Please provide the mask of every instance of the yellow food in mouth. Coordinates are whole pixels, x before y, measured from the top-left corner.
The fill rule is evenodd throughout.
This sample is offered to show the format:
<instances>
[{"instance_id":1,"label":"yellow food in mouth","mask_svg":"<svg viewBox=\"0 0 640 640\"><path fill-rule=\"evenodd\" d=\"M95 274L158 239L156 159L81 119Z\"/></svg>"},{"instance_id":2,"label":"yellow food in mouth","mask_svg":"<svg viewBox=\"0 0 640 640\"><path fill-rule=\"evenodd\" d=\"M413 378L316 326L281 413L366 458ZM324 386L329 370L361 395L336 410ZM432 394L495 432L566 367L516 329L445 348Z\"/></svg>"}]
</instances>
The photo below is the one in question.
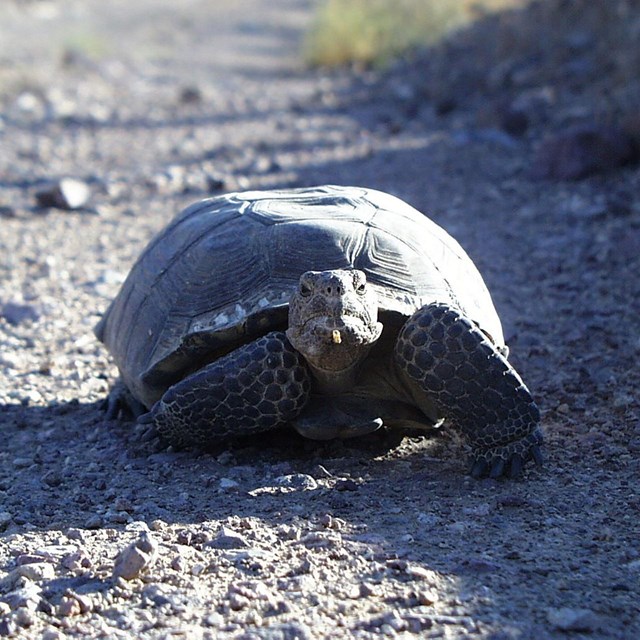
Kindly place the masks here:
<instances>
[{"instance_id":1,"label":"yellow food in mouth","mask_svg":"<svg viewBox=\"0 0 640 640\"><path fill-rule=\"evenodd\" d=\"M341 344L342 340L340 331L337 329L333 329L332 332L332 342L335 344Z\"/></svg>"}]
</instances>

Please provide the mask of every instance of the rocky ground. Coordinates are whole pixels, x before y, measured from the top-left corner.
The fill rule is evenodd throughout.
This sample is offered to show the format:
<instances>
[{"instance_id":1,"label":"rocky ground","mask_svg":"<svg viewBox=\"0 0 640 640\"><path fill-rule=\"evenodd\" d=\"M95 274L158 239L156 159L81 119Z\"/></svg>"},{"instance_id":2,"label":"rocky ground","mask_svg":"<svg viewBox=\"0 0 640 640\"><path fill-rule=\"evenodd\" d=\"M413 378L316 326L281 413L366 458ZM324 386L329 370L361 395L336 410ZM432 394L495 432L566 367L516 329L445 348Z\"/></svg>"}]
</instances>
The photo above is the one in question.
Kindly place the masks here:
<instances>
[{"instance_id":1,"label":"rocky ground","mask_svg":"<svg viewBox=\"0 0 640 640\"><path fill-rule=\"evenodd\" d=\"M517 18L506 22L512 48L479 77L477 47L499 27L489 22L437 54L400 65L385 74L304 71L297 50L314 3L298 0L163 3L36 0L4 3L0 32L0 429L0 636L29 638L218 638L286 640L320 638L635 638L640 636L640 435L637 361L640 354L640 174L632 159L634 77L619 79L599 43L598 18L554 32L552 76L537 57L518 48ZM545 468L528 470L520 480L471 480L466 474L465 445L446 429L431 438L384 434L359 441L315 444L286 433L201 454L154 449L128 424L107 423L99 407L116 372L91 331L145 243L185 204L219 191L321 183L359 184L392 192L429 214L460 240L484 274L503 319L513 361L540 403L547 443ZM618 2L622 24L640 31L636 2ZM449 67L456 82L434 82Z\"/></svg>"}]
</instances>

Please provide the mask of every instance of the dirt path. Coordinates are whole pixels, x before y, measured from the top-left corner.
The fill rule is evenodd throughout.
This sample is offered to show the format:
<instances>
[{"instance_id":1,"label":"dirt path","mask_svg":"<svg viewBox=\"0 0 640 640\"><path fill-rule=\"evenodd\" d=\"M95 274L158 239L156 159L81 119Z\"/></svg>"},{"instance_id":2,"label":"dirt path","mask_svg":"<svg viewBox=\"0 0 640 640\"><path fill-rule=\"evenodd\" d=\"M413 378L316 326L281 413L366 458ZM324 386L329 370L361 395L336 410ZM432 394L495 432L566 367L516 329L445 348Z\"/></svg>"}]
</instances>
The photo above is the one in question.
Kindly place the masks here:
<instances>
[{"instance_id":1,"label":"dirt path","mask_svg":"<svg viewBox=\"0 0 640 640\"><path fill-rule=\"evenodd\" d=\"M390 78L302 72L297 66L297 45L313 3L293 0L164 3L85 0L66 4L45 1L7 4L0 27L0 376L0 635L29 638L221 638L285 640L338 637L531 638L634 638L640 636L640 427L638 417L640 174L632 168L574 183L537 183L526 178L534 137L516 138L480 125L469 110L439 118L407 74ZM465 475L465 447L447 431L434 439L371 437L363 442L313 444L288 435L203 455L154 450L127 426L106 423L98 407L116 373L91 331L145 242L187 203L220 191L318 183L360 184L392 192L427 212L459 239L483 271L503 319L513 361L540 401L547 438L547 465L517 481L473 481ZM77 177L91 189L90 203L80 211L40 210L34 205L44 180ZM134 578L113 577L115 556L136 539L119 570Z\"/></svg>"}]
</instances>

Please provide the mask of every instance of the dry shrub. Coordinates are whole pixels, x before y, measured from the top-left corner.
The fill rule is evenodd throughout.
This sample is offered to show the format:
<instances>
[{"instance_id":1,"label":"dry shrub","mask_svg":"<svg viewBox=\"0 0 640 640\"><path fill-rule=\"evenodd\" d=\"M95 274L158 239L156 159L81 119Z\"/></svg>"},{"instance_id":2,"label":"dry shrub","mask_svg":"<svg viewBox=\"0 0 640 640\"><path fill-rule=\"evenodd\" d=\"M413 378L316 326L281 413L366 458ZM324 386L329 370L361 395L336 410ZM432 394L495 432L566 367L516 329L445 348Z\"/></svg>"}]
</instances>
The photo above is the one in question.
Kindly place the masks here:
<instances>
[{"instance_id":1,"label":"dry shrub","mask_svg":"<svg viewBox=\"0 0 640 640\"><path fill-rule=\"evenodd\" d=\"M350 63L382 65L394 57L416 47L428 46L438 42L453 31L466 25L479 17L498 10L522 5L525 0L326 0L319 7L305 44L306 61L315 66L336 66Z\"/></svg>"}]
</instances>

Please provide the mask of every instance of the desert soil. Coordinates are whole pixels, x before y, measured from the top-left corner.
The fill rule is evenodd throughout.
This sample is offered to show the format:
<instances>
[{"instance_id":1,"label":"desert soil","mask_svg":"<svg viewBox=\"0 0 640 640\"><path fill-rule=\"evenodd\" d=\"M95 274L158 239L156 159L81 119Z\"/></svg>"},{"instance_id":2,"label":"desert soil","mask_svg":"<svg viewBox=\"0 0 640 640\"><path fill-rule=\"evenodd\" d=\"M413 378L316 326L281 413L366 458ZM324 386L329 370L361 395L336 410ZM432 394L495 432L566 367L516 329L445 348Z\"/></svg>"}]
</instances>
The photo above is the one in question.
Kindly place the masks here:
<instances>
[{"instance_id":1,"label":"desert soil","mask_svg":"<svg viewBox=\"0 0 640 640\"><path fill-rule=\"evenodd\" d=\"M488 118L486 106L434 104L422 90L419 61L384 73L304 71L298 48L314 4L303 0L180 1L63 1L3 2L0 30L0 425L0 636L28 638L217 638L286 640L325 638L640 638L640 435L637 361L640 354L640 172L632 166L572 182L531 180L528 168L541 137L591 112L577 87L529 94L530 126L521 136L510 135ZM387 433L356 441L313 443L288 434L230 444L212 452L176 452L145 441L131 424L106 421L100 405L117 373L91 331L143 246L176 212L195 200L227 190L350 183L390 191L433 217L462 243L483 273L501 316L514 363L540 403L546 437L546 463L515 480L472 480L466 473L466 446L446 428L429 438ZM62 176L80 180L90 191L89 203L77 210L38 207L36 195Z\"/></svg>"}]
</instances>

